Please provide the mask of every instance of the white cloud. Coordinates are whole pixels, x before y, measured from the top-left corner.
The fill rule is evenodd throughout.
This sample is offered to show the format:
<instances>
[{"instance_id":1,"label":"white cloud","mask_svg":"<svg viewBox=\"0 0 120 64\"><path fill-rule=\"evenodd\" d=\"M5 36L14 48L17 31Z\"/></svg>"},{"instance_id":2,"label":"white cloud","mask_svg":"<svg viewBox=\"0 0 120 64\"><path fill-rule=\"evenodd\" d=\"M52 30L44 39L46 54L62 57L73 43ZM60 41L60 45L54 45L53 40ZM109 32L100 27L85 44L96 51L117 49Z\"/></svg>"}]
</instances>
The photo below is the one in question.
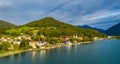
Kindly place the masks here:
<instances>
[{"instance_id":1,"label":"white cloud","mask_svg":"<svg viewBox=\"0 0 120 64\"><path fill-rule=\"evenodd\" d=\"M92 14L87 15L82 17L81 18L82 21L89 21L102 19L115 16L120 15L120 11L110 11L106 10L108 11L99 11L98 13L98 11Z\"/></svg>"},{"instance_id":2,"label":"white cloud","mask_svg":"<svg viewBox=\"0 0 120 64\"><path fill-rule=\"evenodd\" d=\"M0 2L0 7L7 7L12 5L13 3L8 1L2 0Z\"/></svg>"},{"instance_id":3,"label":"white cloud","mask_svg":"<svg viewBox=\"0 0 120 64\"><path fill-rule=\"evenodd\" d=\"M118 17L120 17L120 13L119 10L118 11L113 11L113 10L111 11L110 10L100 10L100 11L97 11L93 13L89 13L90 14L84 15L84 16L81 16L78 18L76 18L74 24L77 25L79 24L79 25L86 25L87 24L87 25L96 24L96 23L102 23L102 24L105 23L106 21L114 20L114 19L117 19ZM117 18L116 17L117 17Z\"/></svg>"}]
</instances>

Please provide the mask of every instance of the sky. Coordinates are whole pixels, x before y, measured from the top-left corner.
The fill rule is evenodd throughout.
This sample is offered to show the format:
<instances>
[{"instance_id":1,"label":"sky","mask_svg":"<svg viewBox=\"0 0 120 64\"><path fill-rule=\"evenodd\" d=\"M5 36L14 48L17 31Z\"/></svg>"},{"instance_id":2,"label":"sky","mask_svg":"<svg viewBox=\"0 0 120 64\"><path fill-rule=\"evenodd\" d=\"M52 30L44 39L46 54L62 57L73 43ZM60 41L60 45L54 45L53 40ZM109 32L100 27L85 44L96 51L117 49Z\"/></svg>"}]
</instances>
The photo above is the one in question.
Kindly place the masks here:
<instances>
[{"instance_id":1,"label":"sky","mask_svg":"<svg viewBox=\"0 0 120 64\"><path fill-rule=\"evenodd\" d=\"M98 28L107 29L114 25L118 23L120 23L120 0L0 0L0 20L4 20L15 24L18 25L26 24L27 23L32 21L41 19L45 17L52 17L60 21L74 25L78 25L82 26L83 25L87 25Z\"/></svg>"}]
</instances>

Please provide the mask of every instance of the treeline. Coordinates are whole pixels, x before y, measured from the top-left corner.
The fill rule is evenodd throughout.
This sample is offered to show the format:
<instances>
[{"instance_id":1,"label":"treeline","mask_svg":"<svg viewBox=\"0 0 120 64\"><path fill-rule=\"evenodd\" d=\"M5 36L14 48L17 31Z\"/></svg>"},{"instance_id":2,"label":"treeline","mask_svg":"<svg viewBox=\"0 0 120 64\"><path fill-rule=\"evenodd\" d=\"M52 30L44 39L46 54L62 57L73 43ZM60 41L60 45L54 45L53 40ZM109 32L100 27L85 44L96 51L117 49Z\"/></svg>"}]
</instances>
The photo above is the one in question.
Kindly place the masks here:
<instances>
[{"instance_id":1,"label":"treeline","mask_svg":"<svg viewBox=\"0 0 120 64\"><path fill-rule=\"evenodd\" d=\"M29 41L24 39L23 39L21 43L20 42L20 46L19 44L15 44L12 42L13 43L7 42L2 42L0 45L0 51L4 51L2 52L6 51L10 51L23 50L31 48L29 45Z\"/></svg>"}]
</instances>

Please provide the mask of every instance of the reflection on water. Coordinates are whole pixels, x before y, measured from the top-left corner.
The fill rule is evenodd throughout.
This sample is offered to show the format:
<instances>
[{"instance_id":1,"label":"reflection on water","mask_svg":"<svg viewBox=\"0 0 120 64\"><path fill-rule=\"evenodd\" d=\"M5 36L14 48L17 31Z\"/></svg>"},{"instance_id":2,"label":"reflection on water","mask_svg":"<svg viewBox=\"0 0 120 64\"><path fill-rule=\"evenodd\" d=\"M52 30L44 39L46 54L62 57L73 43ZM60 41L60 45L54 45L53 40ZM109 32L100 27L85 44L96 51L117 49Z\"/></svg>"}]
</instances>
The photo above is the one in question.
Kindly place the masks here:
<instances>
[{"instance_id":1,"label":"reflection on water","mask_svg":"<svg viewBox=\"0 0 120 64\"><path fill-rule=\"evenodd\" d=\"M67 52L70 53L72 45L67 45L66 48Z\"/></svg>"},{"instance_id":2,"label":"reflection on water","mask_svg":"<svg viewBox=\"0 0 120 64\"><path fill-rule=\"evenodd\" d=\"M10 56L6 56L3 58L10 58Z\"/></svg>"},{"instance_id":3,"label":"reflection on water","mask_svg":"<svg viewBox=\"0 0 120 64\"><path fill-rule=\"evenodd\" d=\"M40 50L40 57L42 57L43 58L46 54L46 50Z\"/></svg>"},{"instance_id":4,"label":"reflection on water","mask_svg":"<svg viewBox=\"0 0 120 64\"><path fill-rule=\"evenodd\" d=\"M14 54L14 58L18 58L20 55L21 54Z\"/></svg>"},{"instance_id":5,"label":"reflection on water","mask_svg":"<svg viewBox=\"0 0 120 64\"><path fill-rule=\"evenodd\" d=\"M78 46L79 45L74 45L74 52L77 52Z\"/></svg>"},{"instance_id":6,"label":"reflection on water","mask_svg":"<svg viewBox=\"0 0 120 64\"><path fill-rule=\"evenodd\" d=\"M26 52L24 52L20 53L21 56L25 56L26 54Z\"/></svg>"},{"instance_id":7,"label":"reflection on water","mask_svg":"<svg viewBox=\"0 0 120 64\"><path fill-rule=\"evenodd\" d=\"M34 60L36 55L36 51L32 51L32 59Z\"/></svg>"},{"instance_id":8,"label":"reflection on water","mask_svg":"<svg viewBox=\"0 0 120 64\"><path fill-rule=\"evenodd\" d=\"M18 64L20 61L20 54L14 54L13 57L12 61L15 60L16 62L16 64Z\"/></svg>"},{"instance_id":9,"label":"reflection on water","mask_svg":"<svg viewBox=\"0 0 120 64\"><path fill-rule=\"evenodd\" d=\"M20 58L20 54L14 54L14 59L19 60Z\"/></svg>"}]
</instances>

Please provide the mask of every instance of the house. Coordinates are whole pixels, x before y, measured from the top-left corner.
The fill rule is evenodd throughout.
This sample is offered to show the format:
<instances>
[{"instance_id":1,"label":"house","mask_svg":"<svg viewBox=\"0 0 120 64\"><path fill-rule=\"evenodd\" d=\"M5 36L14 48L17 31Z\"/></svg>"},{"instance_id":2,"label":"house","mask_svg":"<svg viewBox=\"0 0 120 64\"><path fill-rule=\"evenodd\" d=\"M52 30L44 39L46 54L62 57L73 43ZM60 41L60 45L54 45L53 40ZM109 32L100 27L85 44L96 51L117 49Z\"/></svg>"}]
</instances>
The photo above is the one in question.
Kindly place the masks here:
<instances>
[{"instance_id":1,"label":"house","mask_svg":"<svg viewBox=\"0 0 120 64\"><path fill-rule=\"evenodd\" d=\"M42 35L39 37L46 38L44 37L46 36Z\"/></svg>"},{"instance_id":2,"label":"house","mask_svg":"<svg viewBox=\"0 0 120 64\"><path fill-rule=\"evenodd\" d=\"M18 39L22 40L22 37L20 36L16 37L13 39Z\"/></svg>"},{"instance_id":3,"label":"house","mask_svg":"<svg viewBox=\"0 0 120 64\"><path fill-rule=\"evenodd\" d=\"M38 46L42 49L44 49L46 44L47 44L47 42L43 42L41 41L36 45Z\"/></svg>"},{"instance_id":4,"label":"house","mask_svg":"<svg viewBox=\"0 0 120 64\"><path fill-rule=\"evenodd\" d=\"M21 41L13 41L13 44L17 44L20 45Z\"/></svg>"},{"instance_id":5,"label":"house","mask_svg":"<svg viewBox=\"0 0 120 64\"><path fill-rule=\"evenodd\" d=\"M74 36L72 37L77 39L78 37L78 35L72 35Z\"/></svg>"},{"instance_id":6,"label":"house","mask_svg":"<svg viewBox=\"0 0 120 64\"><path fill-rule=\"evenodd\" d=\"M27 40L31 40L33 39L29 36L27 36L26 38Z\"/></svg>"},{"instance_id":7,"label":"house","mask_svg":"<svg viewBox=\"0 0 120 64\"><path fill-rule=\"evenodd\" d=\"M32 40L31 36L27 35L26 36L22 36L22 38L29 40Z\"/></svg>"},{"instance_id":8,"label":"house","mask_svg":"<svg viewBox=\"0 0 120 64\"><path fill-rule=\"evenodd\" d=\"M3 36L0 40L4 42L6 42L8 40L4 37Z\"/></svg>"},{"instance_id":9,"label":"house","mask_svg":"<svg viewBox=\"0 0 120 64\"><path fill-rule=\"evenodd\" d=\"M44 46L48 43L46 42L40 42L39 44L40 46Z\"/></svg>"},{"instance_id":10,"label":"house","mask_svg":"<svg viewBox=\"0 0 120 64\"><path fill-rule=\"evenodd\" d=\"M66 45L72 45L71 41L67 40L64 42Z\"/></svg>"},{"instance_id":11,"label":"house","mask_svg":"<svg viewBox=\"0 0 120 64\"><path fill-rule=\"evenodd\" d=\"M94 40L99 40L99 37L94 37Z\"/></svg>"},{"instance_id":12,"label":"house","mask_svg":"<svg viewBox=\"0 0 120 64\"><path fill-rule=\"evenodd\" d=\"M8 37L2 37L0 40L2 42L11 42L9 43L13 42L13 39L12 39Z\"/></svg>"},{"instance_id":13,"label":"house","mask_svg":"<svg viewBox=\"0 0 120 64\"><path fill-rule=\"evenodd\" d=\"M73 37L71 36L60 36L60 39L63 40L68 40Z\"/></svg>"},{"instance_id":14,"label":"house","mask_svg":"<svg viewBox=\"0 0 120 64\"><path fill-rule=\"evenodd\" d=\"M39 44L39 41L30 41L29 44L32 48L37 48L37 44Z\"/></svg>"},{"instance_id":15,"label":"house","mask_svg":"<svg viewBox=\"0 0 120 64\"><path fill-rule=\"evenodd\" d=\"M78 36L77 40L78 39L83 40L83 36Z\"/></svg>"},{"instance_id":16,"label":"house","mask_svg":"<svg viewBox=\"0 0 120 64\"><path fill-rule=\"evenodd\" d=\"M113 37L111 36L106 37L109 39Z\"/></svg>"},{"instance_id":17,"label":"house","mask_svg":"<svg viewBox=\"0 0 120 64\"><path fill-rule=\"evenodd\" d=\"M7 42L13 42L13 39L9 38L7 38Z\"/></svg>"}]
</instances>

